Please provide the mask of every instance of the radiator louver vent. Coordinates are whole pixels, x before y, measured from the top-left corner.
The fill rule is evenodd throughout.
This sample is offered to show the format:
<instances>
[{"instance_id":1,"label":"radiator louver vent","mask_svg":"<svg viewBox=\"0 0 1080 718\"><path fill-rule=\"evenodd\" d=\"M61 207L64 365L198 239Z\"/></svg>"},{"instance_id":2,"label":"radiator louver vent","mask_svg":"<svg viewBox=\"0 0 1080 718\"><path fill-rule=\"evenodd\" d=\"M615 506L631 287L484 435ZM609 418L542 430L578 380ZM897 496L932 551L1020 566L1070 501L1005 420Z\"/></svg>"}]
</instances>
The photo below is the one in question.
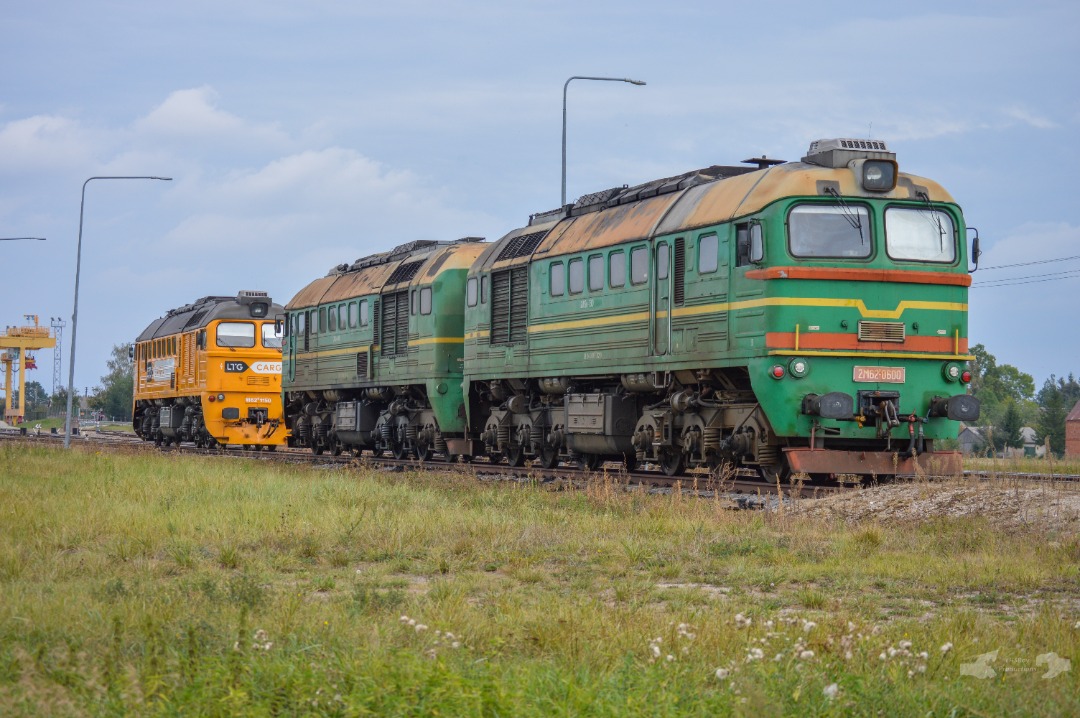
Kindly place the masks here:
<instances>
[{"instance_id":1,"label":"radiator louver vent","mask_svg":"<svg viewBox=\"0 0 1080 718\"><path fill-rule=\"evenodd\" d=\"M512 344L526 340L528 309L528 267L517 267L511 270L492 273L492 317L490 335L490 344Z\"/></svg>"},{"instance_id":2,"label":"radiator louver vent","mask_svg":"<svg viewBox=\"0 0 1080 718\"><path fill-rule=\"evenodd\" d=\"M674 297L673 297L675 304L680 306L684 304L685 294L685 239L681 237L675 239L674 250Z\"/></svg>"},{"instance_id":3,"label":"radiator louver vent","mask_svg":"<svg viewBox=\"0 0 1080 718\"><path fill-rule=\"evenodd\" d=\"M858 340L863 341L902 343L905 341L905 324L898 322L886 322L860 321L858 327Z\"/></svg>"},{"instance_id":4,"label":"radiator louver vent","mask_svg":"<svg viewBox=\"0 0 1080 718\"><path fill-rule=\"evenodd\" d=\"M529 255L537 248L548 232L544 231L521 235L510 240L504 246L497 257L496 261L500 261L514 258Z\"/></svg>"},{"instance_id":5,"label":"radiator louver vent","mask_svg":"<svg viewBox=\"0 0 1080 718\"><path fill-rule=\"evenodd\" d=\"M409 300L407 290L382 296L382 311L380 337L381 341L381 352L383 356L402 355L406 354L408 349L409 313Z\"/></svg>"},{"instance_id":6,"label":"radiator louver vent","mask_svg":"<svg viewBox=\"0 0 1080 718\"><path fill-rule=\"evenodd\" d=\"M425 260L420 260L401 264L396 268L387 281L387 284L390 285L411 280L418 272Z\"/></svg>"},{"instance_id":7,"label":"radiator louver vent","mask_svg":"<svg viewBox=\"0 0 1080 718\"><path fill-rule=\"evenodd\" d=\"M356 356L356 375L360 378L367 378L368 374L368 357L367 352L358 352Z\"/></svg>"}]
</instances>

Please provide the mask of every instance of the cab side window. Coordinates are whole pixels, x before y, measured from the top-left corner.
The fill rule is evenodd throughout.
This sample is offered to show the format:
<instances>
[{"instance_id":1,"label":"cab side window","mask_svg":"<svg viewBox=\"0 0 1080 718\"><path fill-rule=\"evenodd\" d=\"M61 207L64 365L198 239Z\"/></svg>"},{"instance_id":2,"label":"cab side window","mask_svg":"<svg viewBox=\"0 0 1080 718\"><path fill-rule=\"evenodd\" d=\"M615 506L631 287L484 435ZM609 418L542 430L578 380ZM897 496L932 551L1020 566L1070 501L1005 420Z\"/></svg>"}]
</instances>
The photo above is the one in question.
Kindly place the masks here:
<instances>
[{"instance_id":1,"label":"cab side window","mask_svg":"<svg viewBox=\"0 0 1080 718\"><path fill-rule=\"evenodd\" d=\"M555 262L550 265L549 276L549 288L551 296L562 296L565 292L565 268L563 262Z\"/></svg>"},{"instance_id":2,"label":"cab side window","mask_svg":"<svg viewBox=\"0 0 1080 718\"><path fill-rule=\"evenodd\" d=\"M645 283L648 279L649 265L648 251L646 247L636 247L631 252L631 284L638 285Z\"/></svg>"}]
</instances>

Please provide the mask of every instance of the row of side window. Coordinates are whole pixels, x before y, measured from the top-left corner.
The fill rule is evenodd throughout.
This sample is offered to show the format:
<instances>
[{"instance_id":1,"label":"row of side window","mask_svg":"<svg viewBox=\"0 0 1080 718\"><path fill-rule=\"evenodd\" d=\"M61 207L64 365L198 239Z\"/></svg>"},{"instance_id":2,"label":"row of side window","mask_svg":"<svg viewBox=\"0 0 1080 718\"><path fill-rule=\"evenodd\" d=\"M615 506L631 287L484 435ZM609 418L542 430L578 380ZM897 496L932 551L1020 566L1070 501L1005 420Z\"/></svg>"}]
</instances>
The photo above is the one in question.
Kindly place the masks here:
<instances>
[{"instance_id":1,"label":"row of side window","mask_svg":"<svg viewBox=\"0 0 1080 718\"><path fill-rule=\"evenodd\" d=\"M137 345L135 359L138 361L174 356L177 354L177 338L174 336L154 340Z\"/></svg>"},{"instance_id":2,"label":"row of side window","mask_svg":"<svg viewBox=\"0 0 1080 718\"><path fill-rule=\"evenodd\" d=\"M554 260L549 265L549 294L554 297L585 292L586 283L589 291L601 291L606 287L612 289L625 287L627 282L626 249L616 249L607 253L607 268L605 285L605 254L592 254L585 258L573 258L569 260ZM761 260L762 246L761 224L754 222L736 224L736 266L744 266ZM717 272L722 263L719 254L719 238L715 232L699 235L697 245L698 250L697 273L706 274ZM633 286L645 284L649 277L649 257L646 245L630 249L629 283ZM488 302L488 275L469 277L466 294L468 307ZM656 266L657 278L661 280L667 279L671 262L672 241L657 242Z\"/></svg>"},{"instance_id":3,"label":"row of side window","mask_svg":"<svg viewBox=\"0 0 1080 718\"><path fill-rule=\"evenodd\" d=\"M286 325L286 333L301 336L308 330L312 334L341 331L369 326L371 319L371 301L367 299L355 300L330 306L293 313ZM432 287L423 287L411 291L411 314L431 315L432 311Z\"/></svg>"}]
</instances>

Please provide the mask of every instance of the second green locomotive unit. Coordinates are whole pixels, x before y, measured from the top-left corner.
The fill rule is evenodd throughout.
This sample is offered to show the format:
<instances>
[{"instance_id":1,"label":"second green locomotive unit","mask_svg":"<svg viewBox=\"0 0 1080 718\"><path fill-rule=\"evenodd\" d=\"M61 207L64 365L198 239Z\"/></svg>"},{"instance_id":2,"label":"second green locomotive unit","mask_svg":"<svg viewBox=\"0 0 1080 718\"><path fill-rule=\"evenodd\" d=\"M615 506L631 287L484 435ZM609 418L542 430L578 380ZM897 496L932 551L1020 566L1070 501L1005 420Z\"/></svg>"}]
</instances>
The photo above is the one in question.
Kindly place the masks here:
<instances>
[{"instance_id":1,"label":"second green locomotive unit","mask_svg":"<svg viewBox=\"0 0 1080 718\"><path fill-rule=\"evenodd\" d=\"M594 467L607 460L656 464L669 476L696 466L753 468L771 480L797 472L820 478L841 475L878 476L959 469L959 454L940 450L942 440L957 436L957 421L978 418L978 402L967 394L967 289L970 284L965 219L952 197L935 182L899 171L895 156L882 141L841 139L816 141L801 162L754 161L758 168L716 166L632 187L596 192L560 209L531 217L528 224L491 243L418 244L341 267L304 290L288 305L290 330L285 359L286 421L299 445L385 449L401 454L493 457L518 466L529 458L548 468L562 461ZM349 320L352 302L367 303L370 329ZM409 278L396 275L411 264Z\"/></svg>"}]
</instances>

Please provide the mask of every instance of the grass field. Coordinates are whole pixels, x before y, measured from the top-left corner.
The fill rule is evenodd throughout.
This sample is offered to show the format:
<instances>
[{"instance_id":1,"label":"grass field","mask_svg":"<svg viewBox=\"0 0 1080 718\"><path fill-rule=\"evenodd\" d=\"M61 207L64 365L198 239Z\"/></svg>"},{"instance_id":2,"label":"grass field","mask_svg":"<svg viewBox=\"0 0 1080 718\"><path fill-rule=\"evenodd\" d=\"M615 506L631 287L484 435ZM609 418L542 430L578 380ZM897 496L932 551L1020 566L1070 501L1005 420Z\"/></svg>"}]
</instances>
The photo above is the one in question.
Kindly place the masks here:
<instances>
[{"instance_id":1,"label":"grass field","mask_svg":"<svg viewBox=\"0 0 1080 718\"><path fill-rule=\"evenodd\" d=\"M602 478L587 490L552 491L535 484L485 484L474 476L272 466L234 458L71 451L5 442L0 454L0 715L441 715L446 716L907 715L911 716L1080 715L1080 664L1067 671L1057 658L1080 659L1080 539L1077 535L1000 529L986 518L937 518L905 523L844 523L796 516L792 511L736 512L720 501L629 492Z\"/></svg>"}]
</instances>

